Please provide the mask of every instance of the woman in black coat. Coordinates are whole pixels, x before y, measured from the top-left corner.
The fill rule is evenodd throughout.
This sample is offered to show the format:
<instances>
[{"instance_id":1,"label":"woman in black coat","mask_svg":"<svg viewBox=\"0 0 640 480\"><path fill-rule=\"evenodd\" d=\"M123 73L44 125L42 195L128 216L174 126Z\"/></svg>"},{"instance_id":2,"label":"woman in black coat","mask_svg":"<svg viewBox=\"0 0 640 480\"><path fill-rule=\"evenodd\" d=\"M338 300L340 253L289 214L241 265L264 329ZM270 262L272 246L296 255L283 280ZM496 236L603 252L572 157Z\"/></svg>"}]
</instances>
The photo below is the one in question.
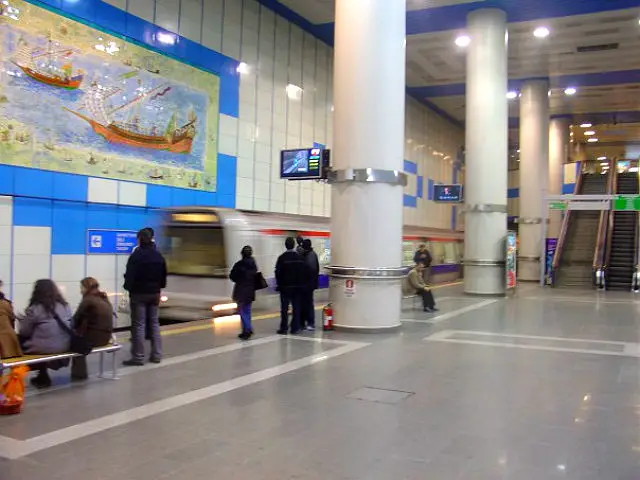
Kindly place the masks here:
<instances>
[{"instance_id":1,"label":"woman in black coat","mask_svg":"<svg viewBox=\"0 0 640 480\"><path fill-rule=\"evenodd\" d=\"M242 324L242 332L238 335L241 340L247 340L253 335L253 331L251 321L251 303L255 301L256 281L258 271L256 263L252 256L253 252L252 247L246 246L241 250L242 259L237 262L233 267L230 274L230 278L234 285L232 297L237 304Z\"/></svg>"}]
</instances>

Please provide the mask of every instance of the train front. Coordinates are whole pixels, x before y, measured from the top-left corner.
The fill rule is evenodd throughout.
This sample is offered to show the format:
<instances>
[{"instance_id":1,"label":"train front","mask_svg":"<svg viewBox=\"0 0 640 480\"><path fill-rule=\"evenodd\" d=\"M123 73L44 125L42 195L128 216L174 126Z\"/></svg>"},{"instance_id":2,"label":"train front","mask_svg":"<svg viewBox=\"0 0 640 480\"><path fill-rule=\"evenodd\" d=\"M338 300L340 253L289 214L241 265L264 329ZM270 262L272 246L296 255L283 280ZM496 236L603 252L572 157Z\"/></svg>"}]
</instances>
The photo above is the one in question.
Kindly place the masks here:
<instances>
[{"instance_id":1,"label":"train front","mask_svg":"<svg viewBox=\"0 0 640 480\"><path fill-rule=\"evenodd\" d=\"M161 236L160 247L166 259L168 273L167 286L162 295L160 309L160 318L167 320L189 321L235 314L238 306L231 300L231 284L228 278L228 264L226 256L226 234L223 213L218 210L203 208L191 208L169 211L166 215Z\"/></svg>"}]
</instances>

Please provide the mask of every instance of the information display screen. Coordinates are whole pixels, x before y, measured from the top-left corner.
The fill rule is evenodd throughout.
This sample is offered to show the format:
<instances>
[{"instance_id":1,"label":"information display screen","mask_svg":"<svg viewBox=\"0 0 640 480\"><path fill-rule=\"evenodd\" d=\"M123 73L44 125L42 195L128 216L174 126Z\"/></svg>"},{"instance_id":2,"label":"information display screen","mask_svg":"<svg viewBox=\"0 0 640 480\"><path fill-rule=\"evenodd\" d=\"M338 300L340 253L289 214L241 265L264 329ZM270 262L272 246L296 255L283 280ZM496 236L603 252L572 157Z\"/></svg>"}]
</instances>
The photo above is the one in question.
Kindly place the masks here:
<instances>
[{"instance_id":1,"label":"information display screen","mask_svg":"<svg viewBox=\"0 0 640 480\"><path fill-rule=\"evenodd\" d=\"M435 202L452 203L459 203L463 201L462 194L462 185L434 185L434 192L433 198Z\"/></svg>"},{"instance_id":2,"label":"information display screen","mask_svg":"<svg viewBox=\"0 0 640 480\"><path fill-rule=\"evenodd\" d=\"M299 180L304 179L319 179L323 178L323 167L322 156L323 150L319 148L312 148L308 149L286 150L281 151L281 164L280 177L283 179Z\"/></svg>"}]
</instances>

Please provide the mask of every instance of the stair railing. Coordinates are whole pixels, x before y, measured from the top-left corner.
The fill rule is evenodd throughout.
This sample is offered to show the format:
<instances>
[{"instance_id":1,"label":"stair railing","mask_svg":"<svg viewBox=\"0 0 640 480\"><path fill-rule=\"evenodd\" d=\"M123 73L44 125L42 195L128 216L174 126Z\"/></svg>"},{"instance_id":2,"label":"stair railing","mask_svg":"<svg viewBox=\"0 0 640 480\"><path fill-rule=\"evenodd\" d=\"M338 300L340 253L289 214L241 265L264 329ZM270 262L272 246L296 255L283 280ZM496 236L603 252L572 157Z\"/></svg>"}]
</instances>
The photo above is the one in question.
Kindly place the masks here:
<instances>
[{"instance_id":1,"label":"stair railing","mask_svg":"<svg viewBox=\"0 0 640 480\"><path fill-rule=\"evenodd\" d=\"M571 210L567 209L565 212L556 248L553 259L550 275L550 282L551 286L555 285L558 269L560 264L568 230L572 214ZM576 181L574 189L574 193L578 193L582 190L583 177L584 175L582 170Z\"/></svg>"},{"instance_id":2,"label":"stair railing","mask_svg":"<svg viewBox=\"0 0 640 480\"><path fill-rule=\"evenodd\" d=\"M594 274L594 283L597 288L606 290L608 282L608 266L610 262L614 222L614 213L612 209L608 211L602 211L600 217L600 222L598 230L598 237L596 245L596 250L594 254L594 264L593 268ZM617 172L613 169L609 169L607 185L607 194L613 194L617 192Z\"/></svg>"}]
</instances>

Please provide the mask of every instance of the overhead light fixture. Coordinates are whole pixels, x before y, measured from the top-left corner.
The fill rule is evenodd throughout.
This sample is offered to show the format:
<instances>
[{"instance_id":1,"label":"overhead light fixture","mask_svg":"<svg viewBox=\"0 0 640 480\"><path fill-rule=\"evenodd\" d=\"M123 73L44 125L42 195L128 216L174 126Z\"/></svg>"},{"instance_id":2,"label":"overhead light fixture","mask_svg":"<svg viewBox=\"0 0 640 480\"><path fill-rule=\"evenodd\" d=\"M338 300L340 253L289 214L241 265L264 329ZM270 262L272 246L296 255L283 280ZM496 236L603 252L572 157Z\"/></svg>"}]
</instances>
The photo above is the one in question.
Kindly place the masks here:
<instances>
[{"instance_id":1,"label":"overhead light fixture","mask_svg":"<svg viewBox=\"0 0 640 480\"><path fill-rule=\"evenodd\" d=\"M579 126L582 128L588 128L592 127L592 124L590 123L584 123Z\"/></svg>"},{"instance_id":2,"label":"overhead light fixture","mask_svg":"<svg viewBox=\"0 0 640 480\"><path fill-rule=\"evenodd\" d=\"M605 156L601 156L597 158L597 160L602 161L607 159L607 157ZM604 163L607 164L609 163Z\"/></svg>"},{"instance_id":3,"label":"overhead light fixture","mask_svg":"<svg viewBox=\"0 0 640 480\"><path fill-rule=\"evenodd\" d=\"M595 143L599 141L599 139L597 138L592 137L587 140L590 143Z\"/></svg>"},{"instance_id":4,"label":"overhead light fixture","mask_svg":"<svg viewBox=\"0 0 640 480\"><path fill-rule=\"evenodd\" d=\"M577 89L574 87L567 87L564 91L565 94L571 96L571 95L575 95L577 93Z\"/></svg>"},{"instance_id":5,"label":"overhead light fixture","mask_svg":"<svg viewBox=\"0 0 640 480\"><path fill-rule=\"evenodd\" d=\"M512 91L508 91L506 95L507 99L514 99L518 97L518 92Z\"/></svg>"},{"instance_id":6,"label":"overhead light fixture","mask_svg":"<svg viewBox=\"0 0 640 480\"><path fill-rule=\"evenodd\" d=\"M296 85L292 84L288 84L286 87L286 91L289 98L294 100L298 100L302 97L303 89L300 87Z\"/></svg>"},{"instance_id":7,"label":"overhead light fixture","mask_svg":"<svg viewBox=\"0 0 640 480\"><path fill-rule=\"evenodd\" d=\"M536 28L533 33L536 38L546 38L550 33L549 29L546 27L541 26L541 27Z\"/></svg>"},{"instance_id":8,"label":"overhead light fixture","mask_svg":"<svg viewBox=\"0 0 640 480\"><path fill-rule=\"evenodd\" d=\"M468 46L471 42L471 38L467 35L459 35L455 40L455 44L459 47L463 48Z\"/></svg>"},{"instance_id":9,"label":"overhead light fixture","mask_svg":"<svg viewBox=\"0 0 640 480\"><path fill-rule=\"evenodd\" d=\"M167 45L173 45L176 43L177 39L176 35L173 34L168 32L158 32L156 36L156 40L160 43Z\"/></svg>"},{"instance_id":10,"label":"overhead light fixture","mask_svg":"<svg viewBox=\"0 0 640 480\"><path fill-rule=\"evenodd\" d=\"M237 73L242 74L248 74L249 72L249 67L247 63L245 62L240 62L237 67L236 69Z\"/></svg>"},{"instance_id":11,"label":"overhead light fixture","mask_svg":"<svg viewBox=\"0 0 640 480\"><path fill-rule=\"evenodd\" d=\"M595 135L596 132L592 130L587 130L589 131L585 131L584 134L586 136L591 136Z\"/></svg>"}]
</instances>

